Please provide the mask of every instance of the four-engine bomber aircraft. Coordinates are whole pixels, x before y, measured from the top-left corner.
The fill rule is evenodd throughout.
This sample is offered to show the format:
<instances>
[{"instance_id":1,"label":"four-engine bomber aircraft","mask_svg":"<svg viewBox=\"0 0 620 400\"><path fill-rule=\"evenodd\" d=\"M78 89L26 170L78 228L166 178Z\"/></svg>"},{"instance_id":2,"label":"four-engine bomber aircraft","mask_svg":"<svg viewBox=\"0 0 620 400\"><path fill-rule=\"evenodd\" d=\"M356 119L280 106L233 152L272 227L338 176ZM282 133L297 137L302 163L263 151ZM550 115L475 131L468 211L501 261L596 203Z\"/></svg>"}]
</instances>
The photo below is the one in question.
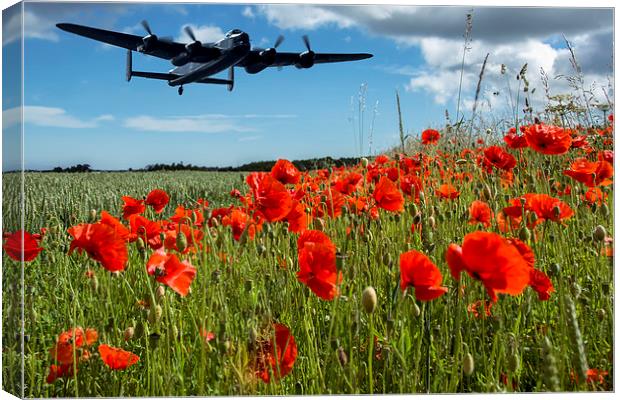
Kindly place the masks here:
<instances>
[{"instance_id":1,"label":"four-engine bomber aircraft","mask_svg":"<svg viewBox=\"0 0 620 400\"><path fill-rule=\"evenodd\" d=\"M183 85L191 83L220 84L227 85L229 92L234 88L234 67L243 67L247 73L255 74L268 67L280 67L293 65L299 68L309 68L316 64L361 60L372 57L372 54L363 53L351 54L339 54L317 53L312 51L308 37L304 35L303 40L307 50L300 53L278 52L277 48L283 41L283 36L279 36L273 46L265 49L257 48L251 49L249 35L237 28L229 31L224 38L214 43L202 43L196 39L195 34L189 26L185 26L185 31L192 41L186 44L175 42L168 38L160 38L153 33L147 21L142 21L142 25L147 33L145 37L67 23L60 23L56 26L65 31L127 49L126 78L128 82L133 76L167 81L170 86L178 86L179 95L183 94ZM175 68L166 73L136 71L132 69L132 51L134 51L172 61ZM228 69L228 79L211 78L211 76L225 70Z\"/></svg>"}]
</instances>

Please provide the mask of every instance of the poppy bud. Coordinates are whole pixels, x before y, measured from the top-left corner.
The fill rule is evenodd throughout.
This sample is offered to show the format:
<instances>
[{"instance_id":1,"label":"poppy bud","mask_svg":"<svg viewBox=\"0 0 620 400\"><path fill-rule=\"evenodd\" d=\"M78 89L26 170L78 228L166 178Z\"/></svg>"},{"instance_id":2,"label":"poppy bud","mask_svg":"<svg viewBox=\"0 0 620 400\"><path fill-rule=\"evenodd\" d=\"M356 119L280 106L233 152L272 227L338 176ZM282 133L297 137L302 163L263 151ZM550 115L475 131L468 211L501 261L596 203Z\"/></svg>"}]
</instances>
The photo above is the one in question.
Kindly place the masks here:
<instances>
[{"instance_id":1,"label":"poppy bud","mask_svg":"<svg viewBox=\"0 0 620 400\"><path fill-rule=\"evenodd\" d=\"M463 372L466 376L470 376L473 374L474 370L474 359L471 353L468 352L465 356L464 360L463 361Z\"/></svg>"},{"instance_id":2,"label":"poppy bud","mask_svg":"<svg viewBox=\"0 0 620 400\"><path fill-rule=\"evenodd\" d=\"M422 214L419 212L414 216L413 220L413 224L417 225L417 224L421 223L422 218Z\"/></svg>"},{"instance_id":3,"label":"poppy bud","mask_svg":"<svg viewBox=\"0 0 620 400\"><path fill-rule=\"evenodd\" d=\"M91 209L89 213L89 216L90 220L94 222L97 218L97 211L95 209Z\"/></svg>"},{"instance_id":4,"label":"poppy bud","mask_svg":"<svg viewBox=\"0 0 620 400\"><path fill-rule=\"evenodd\" d=\"M139 237L136 243L137 249L140 253L143 253L145 249L145 245L144 240L140 237Z\"/></svg>"},{"instance_id":5,"label":"poppy bud","mask_svg":"<svg viewBox=\"0 0 620 400\"><path fill-rule=\"evenodd\" d=\"M603 216L608 217L610 215L610 211L608 205L605 203L603 203L600 210Z\"/></svg>"},{"instance_id":6,"label":"poppy bud","mask_svg":"<svg viewBox=\"0 0 620 400\"><path fill-rule=\"evenodd\" d=\"M554 263L549 266L549 276L553 277L559 274L561 269L560 265L558 263Z\"/></svg>"},{"instance_id":7,"label":"poppy bud","mask_svg":"<svg viewBox=\"0 0 620 400\"><path fill-rule=\"evenodd\" d=\"M139 321L136 325L134 331L134 337L141 338L144 333L144 323L141 321Z\"/></svg>"},{"instance_id":8,"label":"poppy bud","mask_svg":"<svg viewBox=\"0 0 620 400\"><path fill-rule=\"evenodd\" d=\"M455 161L456 165L461 165L467 163L467 160L463 159L459 159Z\"/></svg>"},{"instance_id":9,"label":"poppy bud","mask_svg":"<svg viewBox=\"0 0 620 400\"><path fill-rule=\"evenodd\" d=\"M250 346L252 346L256 343L258 334L257 333L256 329L253 327L252 327L249 332L249 342Z\"/></svg>"},{"instance_id":10,"label":"poppy bud","mask_svg":"<svg viewBox=\"0 0 620 400\"><path fill-rule=\"evenodd\" d=\"M342 347L343 346L339 346L337 351L338 357L339 362L342 367L345 367L348 363L348 358L346 353Z\"/></svg>"},{"instance_id":11,"label":"poppy bud","mask_svg":"<svg viewBox=\"0 0 620 400\"><path fill-rule=\"evenodd\" d=\"M390 253L389 252L385 252L383 256L383 264L387 266L391 266L392 264L392 257Z\"/></svg>"},{"instance_id":12,"label":"poppy bud","mask_svg":"<svg viewBox=\"0 0 620 400\"><path fill-rule=\"evenodd\" d=\"M363 307L365 311L369 314L373 313L376 307L377 303L377 296L374 288L370 286L365 288L362 294L362 299L361 297Z\"/></svg>"},{"instance_id":13,"label":"poppy bud","mask_svg":"<svg viewBox=\"0 0 620 400\"><path fill-rule=\"evenodd\" d=\"M428 219L428 223L430 228L434 230L436 227L435 217L431 216Z\"/></svg>"},{"instance_id":14,"label":"poppy bud","mask_svg":"<svg viewBox=\"0 0 620 400\"><path fill-rule=\"evenodd\" d=\"M158 286L155 292L155 295L158 302L160 302L164 299L165 295L165 290L163 286Z\"/></svg>"},{"instance_id":15,"label":"poppy bud","mask_svg":"<svg viewBox=\"0 0 620 400\"><path fill-rule=\"evenodd\" d=\"M606 231L604 227L601 225L597 225L593 232L593 239L596 241L601 242L605 239L606 235Z\"/></svg>"},{"instance_id":16,"label":"poppy bud","mask_svg":"<svg viewBox=\"0 0 620 400\"><path fill-rule=\"evenodd\" d=\"M365 168L368 166L369 162L369 161L366 157L362 157L360 161L361 161L362 166Z\"/></svg>"},{"instance_id":17,"label":"poppy bud","mask_svg":"<svg viewBox=\"0 0 620 400\"><path fill-rule=\"evenodd\" d=\"M409 214L413 217L418 214L418 210L419 212L417 205L414 203L410 203L408 207Z\"/></svg>"},{"instance_id":18,"label":"poppy bud","mask_svg":"<svg viewBox=\"0 0 620 400\"><path fill-rule=\"evenodd\" d=\"M180 253L184 252L187 247L187 238L185 234L181 231L179 231L176 238L176 243L177 249Z\"/></svg>"},{"instance_id":19,"label":"poppy bud","mask_svg":"<svg viewBox=\"0 0 620 400\"><path fill-rule=\"evenodd\" d=\"M162 314L162 307L159 305L154 306L156 307L151 307L149 310L148 316L148 320L151 325L155 325L160 321Z\"/></svg>"},{"instance_id":20,"label":"poppy bud","mask_svg":"<svg viewBox=\"0 0 620 400\"><path fill-rule=\"evenodd\" d=\"M483 195L487 201L492 199L492 194L491 189L488 184L485 184L482 192Z\"/></svg>"},{"instance_id":21,"label":"poppy bud","mask_svg":"<svg viewBox=\"0 0 620 400\"><path fill-rule=\"evenodd\" d=\"M557 205L553 207L552 211L555 218L559 218L559 217L561 214L561 210L559 206Z\"/></svg>"},{"instance_id":22,"label":"poppy bud","mask_svg":"<svg viewBox=\"0 0 620 400\"><path fill-rule=\"evenodd\" d=\"M421 204L424 205L425 205L425 195L423 191L420 191L419 194L419 199Z\"/></svg>"},{"instance_id":23,"label":"poppy bud","mask_svg":"<svg viewBox=\"0 0 620 400\"><path fill-rule=\"evenodd\" d=\"M597 319L598 317L599 321L603 321L605 319L606 315L606 311L603 309L598 309L597 312Z\"/></svg>"},{"instance_id":24,"label":"poppy bud","mask_svg":"<svg viewBox=\"0 0 620 400\"><path fill-rule=\"evenodd\" d=\"M520 366L520 359L519 355L517 351L512 352L508 357L508 370L513 373L517 372L519 370Z\"/></svg>"},{"instance_id":25,"label":"poppy bud","mask_svg":"<svg viewBox=\"0 0 620 400\"><path fill-rule=\"evenodd\" d=\"M134 327L128 327L124 332L124 340L127 341L131 340L134 337L135 331Z\"/></svg>"},{"instance_id":26,"label":"poppy bud","mask_svg":"<svg viewBox=\"0 0 620 400\"><path fill-rule=\"evenodd\" d=\"M529 241L531 237L531 233L527 226L523 226L520 230L519 233L519 239L525 242L527 242Z\"/></svg>"},{"instance_id":27,"label":"poppy bud","mask_svg":"<svg viewBox=\"0 0 620 400\"><path fill-rule=\"evenodd\" d=\"M415 317L419 317L421 315L421 311L419 307L415 301L413 304L413 312Z\"/></svg>"},{"instance_id":28,"label":"poppy bud","mask_svg":"<svg viewBox=\"0 0 620 400\"><path fill-rule=\"evenodd\" d=\"M158 347L159 340L161 336L159 333L154 333L156 332L149 334L149 344L151 349L154 349Z\"/></svg>"},{"instance_id":29,"label":"poppy bud","mask_svg":"<svg viewBox=\"0 0 620 400\"><path fill-rule=\"evenodd\" d=\"M534 225L538 219L538 215L537 214L532 212L528 214L528 221L529 221L528 225Z\"/></svg>"}]
</instances>

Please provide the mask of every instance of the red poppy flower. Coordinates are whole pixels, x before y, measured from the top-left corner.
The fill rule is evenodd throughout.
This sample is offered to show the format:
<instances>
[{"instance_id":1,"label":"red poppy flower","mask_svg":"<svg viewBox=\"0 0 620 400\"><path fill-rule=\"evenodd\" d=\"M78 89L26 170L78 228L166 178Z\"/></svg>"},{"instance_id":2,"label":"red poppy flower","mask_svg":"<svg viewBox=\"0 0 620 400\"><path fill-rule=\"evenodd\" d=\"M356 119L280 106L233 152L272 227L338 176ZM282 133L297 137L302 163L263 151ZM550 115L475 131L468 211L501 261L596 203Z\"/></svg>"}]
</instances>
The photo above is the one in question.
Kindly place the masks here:
<instances>
[{"instance_id":1,"label":"red poppy flower","mask_svg":"<svg viewBox=\"0 0 620 400\"><path fill-rule=\"evenodd\" d=\"M334 180L333 185L334 190L346 195L352 194L358 190L361 185L363 181L363 175L356 172L349 172L339 176Z\"/></svg>"},{"instance_id":2,"label":"red poppy flower","mask_svg":"<svg viewBox=\"0 0 620 400\"><path fill-rule=\"evenodd\" d=\"M164 190L160 189L154 189L146 196L145 204L151 206L157 214L161 213L165 207L169 202L169 196Z\"/></svg>"},{"instance_id":3,"label":"red poppy flower","mask_svg":"<svg viewBox=\"0 0 620 400\"><path fill-rule=\"evenodd\" d=\"M598 153L598 157L599 161L606 161L613 165L614 159L614 151L612 150L604 150Z\"/></svg>"},{"instance_id":4,"label":"red poppy flower","mask_svg":"<svg viewBox=\"0 0 620 400\"><path fill-rule=\"evenodd\" d=\"M531 267L521 254L517 248L502 237L494 233L476 231L465 236L462 247L454 244L450 245L446 254L446 258L453 276L458 280L462 271L466 271L471 277L482 282L493 302L497 301L497 293L506 293L512 295L519 295L529 283Z\"/></svg>"},{"instance_id":5,"label":"red poppy flower","mask_svg":"<svg viewBox=\"0 0 620 400\"><path fill-rule=\"evenodd\" d=\"M301 174L299 170L295 167L293 163L287 160L283 159L279 159L275 164L271 170L271 176L280 182L284 184L297 184L300 180Z\"/></svg>"},{"instance_id":6,"label":"red poppy flower","mask_svg":"<svg viewBox=\"0 0 620 400\"><path fill-rule=\"evenodd\" d=\"M423 144L428 145L432 144L436 144L439 139L441 135L440 134L437 130L431 129L427 129L422 132L421 136Z\"/></svg>"},{"instance_id":7,"label":"red poppy flower","mask_svg":"<svg viewBox=\"0 0 620 400\"><path fill-rule=\"evenodd\" d=\"M326 300L332 300L338 293L337 285L342 281L342 273L337 273L336 262L336 248L327 235L320 231L312 230L306 230L298 237L298 257L300 269L297 274L298 280L306 285L319 297Z\"/></svg>"},{"instance_id":8,"label":"red poppy flower","mask_svg":"<svg viewBox=\"0 0 620 400\"><path fill-rule=\"evenodd\" d=\"M172 223L167 226L164 232L165 236L164 241L164 248L168 250L174 250L186 254L190 252L195 252L198 248L202 248L202 239L204 235L203 231L199 229L195 229L185 224L180 225ZM186 238L187 244L186 248L182 251L178 247L177 239L179 232L182 232Z\"/></svg>"},{"instance_id":9,"label":"red poppy flower","mask_svg":"<svg viewBox=\"0 0 620 400\"><path fill-rule=\"evenodd\" d=\"M404 208L404 199L403 195L395 184L388 178L384 176L385 177L381 177L373 193L373 198L375 199L377 206L386 210L394 212L402 212Z\"/></svg>"},{"instance_id":10,"label":"red poppy flower","mask_svg":"<svg viewBox=\"0 0 620 400\"><path fill-rule=\"evenodd\" d=\"M474 224L481 223L486 229L491 225L491 221L493 218L493 213L490 207L486 202L476 200L472 202L469 208L470 219L469 222L470 224Z\"/></svg>"},{"instance_id":11,"label":"red poppy flower","mask_svg":"<svg viewBox=\"0 0 620 400\"><path fill-rule=\"evenodd\" d=\"M297 200L293 200L293 205L290 212L286 217L286 221L288 222L288 231L291 232L298 233L303 231L307 228L308 222L308 216L305 211L305 207L302 203Z\"/></svg>"},{"instance_id":12,"label":"red poppy flower","mask_svg":"<svg viewBox=\"0 0 620 400\"><path fill-rule=\"evenodd\" d=\"M274 338L269 340L264 340L259 343L256 358L256 367L255 371L256 375L266 383L270 382L272 376L277 380L287 375L292 371L297 355L297 346L295 340L288 327L279 323L274 323Z\"/></svg>"},{"instance_id":13,"label":"red poppy flower","mask_svg":"<svg viewBox=\"0 0 620 400\"><path fill-rule=\"evenodd\" d=\"M605 186L612 184L614 182L609 178L613 177L614 172L613 165L604 160L596 162L589 162L586 158L581 158L574 161L571 165L570 169L563 172L563 174L568 176L584 184L588 187Z\"/></svg>"},{"instance_id":14,"label":"red poppy flower","mask_svg":"<svg viewBox=\"0 0 620 400\"><path fill-rule=\"evenodd\" d=\"M98 348L102 360L109 368L116 370L123 370L136 363L139 361L139 357L131 352L118 348L112 347L105 344L101 344Z\"/></svg>"},{"instance_id":15,"label":"red poppy flower","mask_svg":"<svg viewBox=\"0 0 620 400\"><path fill-rule=\"evenodd\" d=\"M255 237L256 229L256 225L251 222L250 218L243 210L239 209L233 209L230 213L222 218L222 226L231 226L233 234L233 238L237 241L239 241L244 231L248 228L248 236L251 240Z\"/></svg>"},{"instance_id":16,"label":"red poppy flower","mask_svg":"<svg viewBox=\"0 0 620 400\"><path fill-rule=\"evenodd\" d=\"M571 135L571 131L560 127L550 125L536 124L526 128L525 132L525 136L529 146L534 150L540 153L548 155L557 155L566 153L570 149L572 141Z\"/></svg>"},{"instance_id":17,"label":"red poppy flower","mask_svg":"<svg viewBox=\"0 0 620 400\"><path fill-rule=\"evenodd\" d=\"M292 206L292 200L291 196L283 184L268 174L251 173L247 178L247 182L251 189L255 202L254 206L265 218L267 221L272 222L284 219L290 211Z\"/></svg>"},{"instance_id":18,"label":"red poppy flower","mask_svg":"<svg viewBox=\"0 0 620 400\"><path fill-rule=\"evenodd\" d=\"M436 192L439 198L448 199L455 199L459 197L460 193L453 185L449 184L442 184Z\"/></svg>"},{"instance_id":19,"label":"red poppy flower","mask_svg":"<svg viewBox=\"0 0 620 400\"><path fill-rule=\"evenodd\" d=\"M175 214L168 220L177 224L188 224L200 227L204 221L204 217L200 209L186 209L183 205L179 205L175 210Z\"/></svg>"},{"instance_id":20,"label":"red poppy flower","mask_svg":"<svg viewBox=\"0 0 620 400\"><path fill-rule=\"evenodd\" d=\"M175 254L166 254L162 249L153 253L149 259L146 266L149 275L156 275L157 281L166 285L183 297L189 293L189 288L197 273L196 269L187 261L181 262Z\"/></svg>"},{"instance_id":21,"label":"red poppy flower","mask_svg":"<svg viewBox=\"0 0 620 400\"><path fill-rule=\"evenodd\" d=\"M442 276L439 270L431 261L427 256L415 250L412 250L400 255L400 287L403 292L410 286L414 286L416 299L423 301L428 301L439 297L449 290L441 285L442 281Z\"/></svg>"},{"instance_id":22,"label":"red poppy flower","mask_svg":"<svg viewBox=\"0 0 620 400\"><path fill-rule=\"evenodd\" d=\"M546 219L556 222L560 222L571 217L574 213L572 209L565 203L559 199L550 196L545 194L539 194L529 193L510 201L511 205L503 209L504 213L509 216L515 218L522 218L522 211L529 211L535 213L538 218L536 224L541 223Z\"/></svg>"},{"instance_id":23,"label":"red poppy flower","mask_svg":"<svg viewBox=\"0 0 620 400\"><path fill-rule=\"evenodd\" d=\"M504 137L504 141L509 148L516 149L524 148L528 147L528 145L526 137L522 135L517 135L515 127L509 129L509 131Z\"/></svg>"},{"instance_id":24,"label":"red poppy flower","mask_svg":"<svg viewBox=\"0 0 620 400\"><path fill-rule=\"evenodd\" d=\"M128 219L130 215L138 214L142 214L146 209L144 202L144 200L140 200L133 198L129 196L122 196L122 200L124 201L123 210L123 218Z\"/></svg>"},{"instance_id":25,"label":"red poppy flower","mask_svg":"<svg viewBox=\"0 0 620 400\"><path fill-rule=\"evenodd\" d=\"M401 177L400 183L400 187L402 191L405 195L410 196L417 202L419 202L419 194L423 189L423 184L421 179L417 175L413 174L407 174Z\"/></svg>"},{"instance_id":26,"label":"red poppy flower","mask_svg":"<svg viewBox=\"0 0 620 400\"><path fill-rule=\"evenodd\" d=\"M120 238L125 241L130 239L130 230L125 226L121 222L106 211L101 211L101 218L99 222L101 224L111 227L116 235Z\"/></svg>"},{"instance_id":27,"label":"red poppy flower","mask_svg":"<svg viewBox=\"0 0 620 400\"><path fill-rule=\"evenodd\" d=\"M607 193L602 192L601 188L593 187L588 189L588 191L581 198L590 205L595 204L602 205L606 201L608 196Z\"/></svg>"},{"instance_id":28,"label":"red poppy flower","mask_svg":"<svg viewBox=\"0 0 620 400\"><path fill-rule=\"evenodd\" d=\"M101 263L104 268L112 272L124 270L128 257L126 244L127 238L123 232L106 224L100 223L93 224L82 224L68 228L68 233L74 238L70 245L69 255L77 248L78 252L85 251L92 259Z\"/></svg>"},{"instance_id":29,"label":"red poppy flower","mask_svg":"<svg viewBox=\"0 0 620 400\"><path fill-rule=\"evenodd\" d=\"M467 311L472 314L476 318L482 318L482 309L487 318L488 317L492 316L491 309L493 302L489 302L485 300L478 300L472 303L467 306Z\"/></svg>"},{"instance_id":30,"label":"red poppy flower","mask_svg":"<svg viewBox=\"0 0 620 400\"><path fill-rule=\"evenodd\" d=\"M74 371L74 364L70 363L71 364L62 364L58 365L52 364L50 367L48 375L45 381L49 384L51 384L57 379L63 377L69 377L69 378L74 376L75 372L77 372L77 365Z\"/></svg>"},{"instance_id":31,"label":"red poppy flower","mask_svg":"<svg viewBox=\"0 0 620 400\"><path fill-rule=\"evenodd\" d=\"M544 301L549 300L551 293L555 291L552 283L548 276L543 272L534 268L532 268L530 272L530 278L529 285L537 292L539 300Z\"/></svg>"},{"instance_id":32,"label":"red poppy flower","mask_svg":"<svg viewBox=\"0 0 620 400\"><path fill-rule=\"evenodd\" d=\"M375 163L378 165L382 165L390 161L390 157L386 156L388 155L380 155L375 158Z\"/></svg>"},{"instance_id":33,"label":"red poppy flower","mask_svg":"<svg viewBox=\"0 0 620 400\"><path fill-rule=\"evenodd\" d=\"M151 221L145 217L140 215L133 215L129 217L129 222L131 234L131 241L134 241L141 237L152 249L159 249L162 245L161 237L162 227L160 222Z\"/></svg>"},{"instance_id":34,"label":"red poppy flower","mask_svg":"<svg viewBox=\"0 0 620 400\"><path fill-rule=\"evenodd\" d=\"M23 261L28 262L34 260L43 249L43 248L38 245L41 239L41 234L32 234L21 230L13 233L5 233L4 236L5 241L4 242L3 247L9 257L16 261Z\"/></svg>"},{"instance_id":35,"label":"red poppy flower","mask_svg":"<svg viewBox=\"0 0 620 400\"><path fill-rule=\"evenodd\" d=\"M511 154L507 152L502 148L498 146L492 146L484 149L484 155L483 164L487 167L488 173L492 171L491 165L499 169L506 171L511 171L516 165L516 159Z\"/></svg>"}]
</instances>

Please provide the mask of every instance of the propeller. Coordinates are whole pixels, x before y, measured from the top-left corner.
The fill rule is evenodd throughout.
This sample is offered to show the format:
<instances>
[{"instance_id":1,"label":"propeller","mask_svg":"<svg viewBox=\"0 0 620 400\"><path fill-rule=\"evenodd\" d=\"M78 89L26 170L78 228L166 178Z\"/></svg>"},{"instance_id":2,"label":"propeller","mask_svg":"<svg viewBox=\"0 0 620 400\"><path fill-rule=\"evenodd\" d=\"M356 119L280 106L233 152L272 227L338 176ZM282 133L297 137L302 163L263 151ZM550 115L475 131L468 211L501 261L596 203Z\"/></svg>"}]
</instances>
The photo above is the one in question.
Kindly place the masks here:
<instances>
[{"instance_id":1,"label":"propeller","mask_svg":"<svg viewBox=\"0 0 620 400\"><path fill-rule=\"evenodd\" d=\"M273 64L275 60L275 57L277 52L276 50L281 44L284 40L284 36L283 35L279 35L274 43L273 47L263 50L260 52L260 56L264 64L269 65Z\"/></svg>"},{"instance_id":2,"label":"propeller","mask_svg":"<svg viewBox=\"0 0 620 400\"><path fill-rule=\"evenodd\" d=\"M304 43L306 47L308 52L312 52L310 44L309 37L307 35L303 35L302 38Z\"/></svg>"},{"instance_id":3,"label":"propeller","mask_svg":"<svg viewBox=\"0 0 620 400\"><path fill-rule=\"evenodd\" d=\"M172 38L167 36L159 38L153 33L148 21L142 19L141 24L148 35L143 38L143 44L139 50L143 52L148 50L152 48L158 41L168 43L172 42Z\"/></svg>"},{"instance_id":4,"label":"propeller","mask_svg":"<svg viewBox=\"0 0 620 400\"><path fill-rule=\"evenodd\" d=\"M185 33L195 42L199 41L197 40L195 35L192 29L189 25L186 25L184 28Z\"/></svg>"}]
</instances>

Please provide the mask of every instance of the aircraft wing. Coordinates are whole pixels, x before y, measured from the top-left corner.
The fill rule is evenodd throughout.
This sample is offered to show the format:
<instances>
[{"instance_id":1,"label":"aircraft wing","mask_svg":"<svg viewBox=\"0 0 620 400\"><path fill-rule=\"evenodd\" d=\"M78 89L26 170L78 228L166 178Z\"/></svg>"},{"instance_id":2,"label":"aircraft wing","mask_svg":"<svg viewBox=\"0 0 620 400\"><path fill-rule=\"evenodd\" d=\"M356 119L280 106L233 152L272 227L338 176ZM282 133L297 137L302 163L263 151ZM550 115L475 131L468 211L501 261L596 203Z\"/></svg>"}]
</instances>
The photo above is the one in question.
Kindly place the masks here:
<instances>
[{"instance_id":1,"label":"aircraft wing","mask_svg":"<svg viewBox=\"0 0 620 400\"><path fill-rule=\"evenodd\" d=\"M350 54L334 53L315 53L314 63L316 64L355 61L370 58L374 55L365 53L354 53ZM299 61L299 53L281 52L276 52L274 63L269 66L274 67L280 67L294 65ZM244 66L242 62L240 66Z\"/></svg>"},{"instance_id":2,"label":"aircraft wing","mask_svg":"<svg viewBox=\"0 0 620 400\"><path fill-rule=\"evenodd\" d=\"M143 44L143 38L139 36L89 27L75 24L65 23L61 23L56 26L65 31L109 44L138 52L138 47ZM169 60L186 50L185 45L181 43L169 41L164 41L158 40L152 48L143 53L146 54Z\"/></svg>"}]
</instances>

